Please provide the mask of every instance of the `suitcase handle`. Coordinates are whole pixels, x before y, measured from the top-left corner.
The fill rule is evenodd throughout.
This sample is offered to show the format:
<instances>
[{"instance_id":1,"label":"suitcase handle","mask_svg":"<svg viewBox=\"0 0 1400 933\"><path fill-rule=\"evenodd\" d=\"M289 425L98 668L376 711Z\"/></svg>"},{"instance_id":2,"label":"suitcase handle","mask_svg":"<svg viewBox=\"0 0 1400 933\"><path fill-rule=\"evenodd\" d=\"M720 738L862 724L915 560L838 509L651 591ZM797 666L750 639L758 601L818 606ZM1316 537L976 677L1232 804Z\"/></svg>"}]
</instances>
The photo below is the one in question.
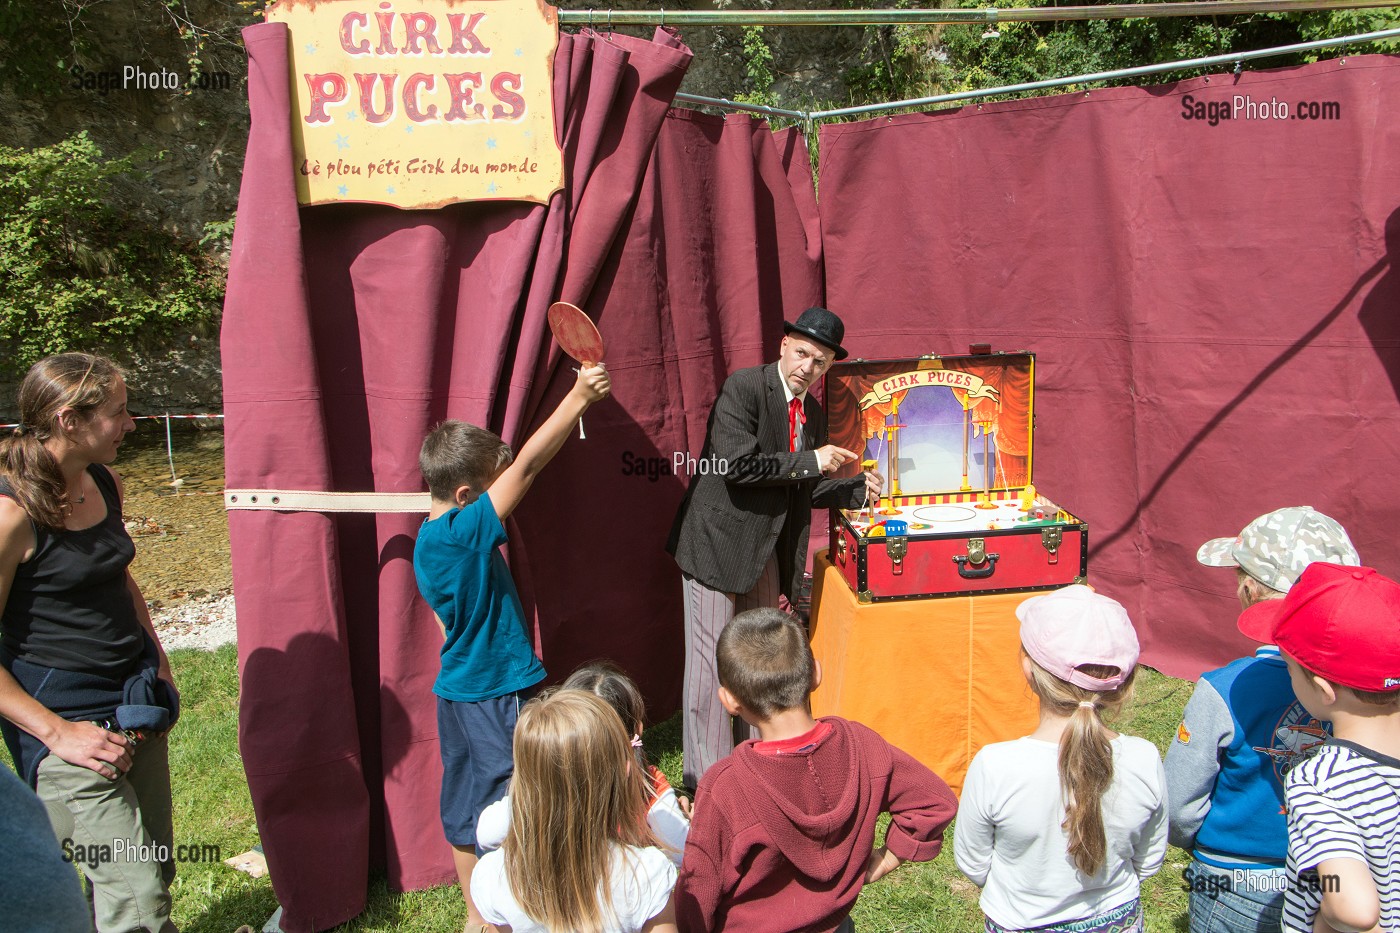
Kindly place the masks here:
<instances>
[{"instance_id":1,"label":"suitcase handle","mask_svg":"<svg viewBox=\"0 0 1400 933\"><path fill-rule=\"evenodd\" d=\"M969 557L965 555L956 555L951 559L957 564L959 575L965 579L981 579L991 577L994 572L1000 555L996 553L986 553L985 566L980 567L975 565L969 567Z\"/></svg>"}]
</instances>

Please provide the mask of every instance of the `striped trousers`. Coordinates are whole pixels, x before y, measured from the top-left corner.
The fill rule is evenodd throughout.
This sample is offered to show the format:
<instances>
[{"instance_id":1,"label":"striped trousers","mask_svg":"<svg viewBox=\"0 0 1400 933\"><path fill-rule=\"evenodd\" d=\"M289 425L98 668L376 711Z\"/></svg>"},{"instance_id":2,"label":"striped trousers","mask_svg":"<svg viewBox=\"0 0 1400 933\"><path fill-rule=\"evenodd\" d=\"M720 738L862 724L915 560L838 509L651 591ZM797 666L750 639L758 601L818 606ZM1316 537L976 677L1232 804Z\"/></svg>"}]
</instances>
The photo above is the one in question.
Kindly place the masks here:
<instances>
[{"instance_id":1,"label":"striped trousers","mask_svg":"<svg viewBox=\"0 0 1400 933\"><path fill-rule=\"evenodd\" d=\"M776 559L770 556L753 589L743 594L726 593L711 589L683 573L683 593L686 653L683 692L683 782L692 790L708 768L727 755L737 743L756 735L742 719L729 716L719 701L715 650L722 628L738 613L754 608L778 606L780 593Z\"/></svg>"}]
</instances>

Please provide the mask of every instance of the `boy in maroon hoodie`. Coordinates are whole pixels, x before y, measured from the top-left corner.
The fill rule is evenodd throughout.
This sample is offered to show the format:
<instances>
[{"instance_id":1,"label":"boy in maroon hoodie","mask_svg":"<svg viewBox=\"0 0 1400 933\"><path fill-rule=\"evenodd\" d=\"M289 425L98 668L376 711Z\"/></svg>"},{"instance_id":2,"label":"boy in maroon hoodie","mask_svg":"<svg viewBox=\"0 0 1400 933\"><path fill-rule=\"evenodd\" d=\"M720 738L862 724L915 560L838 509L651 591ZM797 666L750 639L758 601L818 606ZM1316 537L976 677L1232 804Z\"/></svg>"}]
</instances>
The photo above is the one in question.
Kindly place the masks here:
<instances>
[{"instance_id":1,"label":"boy in maroon hoodie","mask_svg":"<svg viewBox=\"0 0 1400 933\"><path fill-rule=\"evenodd\" d=\"M726 710L757 728L760 738L744 742L707 772L700 782L676 893L677 922L681 933L748 933L822 933L851 929L849 914L864 884L878 879L906 860L927 861L939 854L945 829L956 814L957 802L944 780L865 726L836 717L812 718L809 695L821 678L801 623L775 608L762 608L738 614L723 629L716 649L720 699ZM884 846L874 849L877 818L888 810L892 815Z\"/></svg>"}]
</instances>

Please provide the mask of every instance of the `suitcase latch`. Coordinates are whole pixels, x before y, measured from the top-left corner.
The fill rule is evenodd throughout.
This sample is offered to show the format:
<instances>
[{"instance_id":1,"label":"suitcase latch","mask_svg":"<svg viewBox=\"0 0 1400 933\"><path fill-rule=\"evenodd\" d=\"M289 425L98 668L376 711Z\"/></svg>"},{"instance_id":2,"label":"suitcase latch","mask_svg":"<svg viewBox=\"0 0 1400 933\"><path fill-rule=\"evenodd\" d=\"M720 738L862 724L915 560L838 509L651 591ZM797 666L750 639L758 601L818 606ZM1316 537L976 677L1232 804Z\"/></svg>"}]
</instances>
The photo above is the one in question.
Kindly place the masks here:
<instances>
[{"instance_id":1,"label":"suitcase latch","mask_svg":"<svg viewBox=\"0 0 1400 933\"><path fill-rule=\"evenodd\" d=\"M985 547L985 539L973 537L967 540L967 555L956 555L951 558L957 565L959 576L965 579L980 579L990 577L995 571L996 564L1000 557L998 553L987 553Z\"/></svg>"},{"instance_id":2,"label":"suitcase latch","mask_svg":"<svg viewBox=\"0 0 1400 933\"><path fill-rule=\"evenodd\" d=\"M902 575L903 569L903 560L908 550L908 539L901 535L886 538L886 552L892 562L892 575Z\"/></svg>"},{"instance_id":3,"label":"suitcase latch","mask_svg":"<svg viewBox=\"0 0 1400 933\"><path fill-rule=\"evenodd\" d=\"M1059 557L1058 552L1063 540L1063 530L1058 527L1049 527L1041 529L1042 546L1048 551L1048 559L1047 563L1053 565L1058 564Z\"/></svg>"}]
</instances>

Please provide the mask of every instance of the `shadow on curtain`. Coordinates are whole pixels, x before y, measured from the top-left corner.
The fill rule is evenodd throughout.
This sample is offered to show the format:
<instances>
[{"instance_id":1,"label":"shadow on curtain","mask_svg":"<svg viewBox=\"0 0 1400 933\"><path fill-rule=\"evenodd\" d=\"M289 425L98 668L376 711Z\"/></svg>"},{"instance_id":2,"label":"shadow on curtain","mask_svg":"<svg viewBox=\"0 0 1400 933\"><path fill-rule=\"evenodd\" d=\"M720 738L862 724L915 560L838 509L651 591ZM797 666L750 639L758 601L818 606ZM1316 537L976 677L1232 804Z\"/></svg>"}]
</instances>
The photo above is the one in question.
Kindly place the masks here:
<instances>
[{"instance_id":1,"label":"shadow on curtain","mask_svg":"<svg viewBox=\"0 0 1400 933\"><path fill-rule=\"evenodd\" d=\"M645 693L652 721L667 718L679 705L684 646L679 569L663 548L687 480L698 468L708 413L729 371L776 359L783 318L821 301L820 246L810 166L803 136L793 129L773 134L763 121L674 110L666 117L632 215L603 266L589 307L605 340L614 396L585 415L586 440L568 442L513 516L520 533L512 539L512 567L524 598L537 609L544 657L556 681L584 661L609 657L628 671ZM571 371L558 369L536 420L542 420L575 379Z\"/></svg>"},{"instance_id":2,"label":"shadow on curtain","mask_svg":"<svg viewBox=\"0 0 1400 933\"><path fill-rule=\"evenodd\" d=\"M1400 316L1394 270L1400 199L1400 123L1387 103L1400 93L1400 58L1359 56L1294 68L1207 77L1151 88L1117 88L821 127L821 213L830 307L846 315L852 356L878 357L963 352L973 341L1037 352L1035 481L1040 491L1089 521L1092 582L1127 605L1143 637L1144 661L1170 674L1189 677L1254 650L1233 625L1238 613L1233 575L1198 566L1195 551L1207 539L1235 534L1253 517L1283 506L1309 504L1343 522L1363 557L1386 572L1400 504L1387 488L1400 452ZM1191 117L1193 103L1243 102L1337 102L1339 120L1249 120L1247 110L1214 125Z\"/></svg>"}]
</instances>

